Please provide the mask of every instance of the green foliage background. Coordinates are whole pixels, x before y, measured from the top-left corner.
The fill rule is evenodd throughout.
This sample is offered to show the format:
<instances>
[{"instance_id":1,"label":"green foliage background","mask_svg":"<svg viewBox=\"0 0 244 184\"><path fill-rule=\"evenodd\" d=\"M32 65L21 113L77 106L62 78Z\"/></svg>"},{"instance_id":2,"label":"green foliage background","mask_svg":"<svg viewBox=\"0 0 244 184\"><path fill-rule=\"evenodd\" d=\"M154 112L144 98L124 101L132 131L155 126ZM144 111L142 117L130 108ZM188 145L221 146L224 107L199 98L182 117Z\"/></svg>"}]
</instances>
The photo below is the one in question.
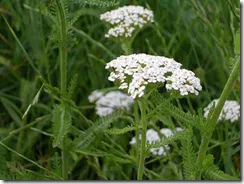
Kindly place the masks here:
<instances>
[{"instance_id":1,"label":"green foliage background","mask_svg":"<svg viewBox=\"0 0 244 184\"><path fill-rule=\"evenodd\" d=\"M68 47L68 81L77 80L77 86L71 84L72 99L75 103L77 109L83 113L85 117L72 113L72 124L70 131L70 139L77 137L76 144L70 143L69 168L69 179L82 180L98 180L102 179L115 180L123 180L136 179L135 161L133 155L135 150L130 148L129 141L133 135L129 129L121 135L112 135L105 131L108 127L121 128L131 124L129 120L122 117L120 113L106 119L99 120L94 110L94 106L88 103L87 97L93 90L109 88L115 85L107 80L109 72L105 70L105 64L114 58L123 54L121 47L119 43L105 38L104 35L108 29L104 23L98 19L100 14L116 7L130 4L141 5L154 11L155 23L140 31L132 44L133 53L145 53L170 57L183 64L184 68L194 71L201 80L203 90L199 95L190 99L193 107L189 108L187 100L181 99L181 107L185 112L192 111L196 115L198 108L203 108L212 100L219 97L231 70L229 59L235 57L234 42L234 35L239 26L240 18L238 13L239 1L207 0L198 1L194 0L122 0L117 3L114 1L106 4L99 0L89 2L74 0L69 2L69 17L79 16L78 20L70 27ZM48 90L42 91L38 100L22 120L23 115L42 85L28 63L24 54L5 23L3 17L0 18L0 141L4 141L8 148L0 145L0 178L8 180L25 180L60 179L61 158L59 149L52 146L52 119L50 115L54 106L57 102L54 96L50 96ZM51 19L45 15L45 7L51 8L51 0L1 0L0 5L0 13L4 15L31 59L48 83L56 87L60 86L59 73L58 51L57 47L59 43ZM222 171L235 177L240 177L240 122L232 124L226 122L218 124L211 140L209 151L214 157L213 161ZM145 179L158 180L181 180L185 177L190 177L190 173L183 173L183 168L181 154L188 154L186 150L181 150L180 141L173 143L174 148L170 156L163 157L147 157L146 164ZM164 116L159 113L158 117L154 117L154 124L149 122L149 126L170 127ZM185 145L190 149L198 150L200 141L198 130L193 131L193 145ZM240 86L238 82L229 98L240 101ZM209 170L205 171L209 177L204 179L216 179ZM33 126L17 131L13 131L34 122ZM188 133L183 144L188 144L190 138ZM186 167L192 167L189 160L185 160ZM33 163L22 157L23 156L35 162ZM67 113L68 120L71 114ZM115 6L110 6L115 2ZM91 123L88 119L95 122Z\"/></svg>"}]
</instances>

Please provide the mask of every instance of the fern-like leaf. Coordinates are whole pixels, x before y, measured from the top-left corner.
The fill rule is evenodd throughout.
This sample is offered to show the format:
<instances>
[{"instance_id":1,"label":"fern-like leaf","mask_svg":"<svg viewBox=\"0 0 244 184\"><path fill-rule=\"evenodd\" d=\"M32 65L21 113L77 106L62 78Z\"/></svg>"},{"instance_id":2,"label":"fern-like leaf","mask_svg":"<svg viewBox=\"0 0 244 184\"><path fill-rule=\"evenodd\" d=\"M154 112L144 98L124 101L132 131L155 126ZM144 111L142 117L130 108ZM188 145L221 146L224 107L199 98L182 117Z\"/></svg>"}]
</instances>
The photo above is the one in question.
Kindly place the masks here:
<instances>
[{"instance_id":1,"label":"fern-like leaf","mask_svg":"<svg viewBox=\"0 0 244 184\"><path fill-rule=\"evenodd\" d=\"M223 172L224 171L219 170L219 168L217 166L213 165L209 167L203 169L202 174L203 172L203 177L208 180L239 180L241 179L232 176Z\"/></svg>"},{"instance_id":2,"label":"fern-like leaf","mask_svg":"<svg viewBox=\"0 0 244 184\"><path fill-rule=\"evenodd\" d=\"M152 100L156 105L156 107L150 112L148 116L152 116L156 113L164 114L166 115L170 115L176 119L180 121L186 125L190 124L195 127L201 131L203 130L203 123L202 118L196 115L193 115L189 112L186 113L172 104L170 102L157 92L154 92L152 96Z\"/></svg>"},{"instance_id":3,"label":"fern-like leaf","mask_svg":"<svg viewBox=\"0 0 244 184\"><path fill-rule=\"evenodd\" d=\"M111 7L119 5L119 1L117 0L72 0L74 3L79 4L84 6L85 5L93 6L102 7Z\"/></svg>"},{"instance_id":4,"label":"fern-like leaf","mask_svg":"<svg viewBox=\"0 0 244 184\"><path fill-rule=\"evenodd\" d=\"M69 85L68 90L68 96L71 98L74 93L77 86L78 76L78 74L75 74L72 78Z\"/></svg>"},{"instance_id":5,"label":"fern-like leaf","mask_svg":"<svg viewBox=\"0 0 244 184\"><path fill-rule=\"evenodd\" d=\"M182 147L181 147L183 162L183 166L184 170L183 171L185 180L193 180L195 179L196 165L195 167L196 160L197 160L195 151L193 150L192 141L193 133L191 128L189 126L185 132L183 140L182 138L181 141Z\"/></svg>"},{"instance_id":6,"label":"fern-like leaf","mask_svg":"<svg viewBox=\"0 0 244 184\"><path fill-rule=\"evenodd\" d=\"M81 136L74 140L74 146L76 150L83 150L89 147L94 140L96 136L98 133L103 131L109 127L111 123L113 123L116 119L120 118L122 114L120 113L114 113L114 114L104 117L101 118L94 123L94 125L87 130L86 130L84 134L81 135Z\"/></svg>"},{"instance_id":7,"label":"fern-like leaf","mask_svg":"<svg viewBox=\"0 0 244 184\"><path fill-rule=\"evenodd\" d=\"M137 128L133 126L128 126L126 127L125 127L121 129L116 128L112 129L110 129L106 130L106 133L113 135L125 134L126 133L130 131L136 130Z\"/></svg>"},{"instance_id":8,"label":"fern-like leaf","mask_svg":"<svg viewBox=\"0 0 244 184\"><path fill-rule=\"evenodd\" d=\"M55 152L53 157L52 164L52 169L53 171L56 175L61 177L61 167L62 169L61 165L61 162L59 154L56 152ZM59 178L55 176L54 177L53 179L58 180Z\"/></svg>"},{"instance_id":9,"label":"fern-like leaf","mask_svg":"<svg viewBox=\"0 0 244 184\"><path fill-rule=\"evenodd\" d=\"M147 150L151 149L152 148L158 148L164 146L173 142L180 139L185 135L185 131L181 131L183 132L179 132L173 133L175 134L169 137L162 138L162 139L151 144L148 144L147 146Z\"/></svg>"},{"instance_id":10,"label":"fern-like leaf","mask_svg":"<svg viewBox=\"0 0 244 184\"><path fill-rule=\"evenodd\" d=\"M53 119L52 117L53 125L53 147L55 147L60 146L63 141L63 140L65 136L68 132L71 125L71 120L72 120L71 116L71 112L70 111L69 106L68 106L64 104L59 104L61 105L56 105L54 109L52 115L53 113Z\"/></svg>"}]
</instances>

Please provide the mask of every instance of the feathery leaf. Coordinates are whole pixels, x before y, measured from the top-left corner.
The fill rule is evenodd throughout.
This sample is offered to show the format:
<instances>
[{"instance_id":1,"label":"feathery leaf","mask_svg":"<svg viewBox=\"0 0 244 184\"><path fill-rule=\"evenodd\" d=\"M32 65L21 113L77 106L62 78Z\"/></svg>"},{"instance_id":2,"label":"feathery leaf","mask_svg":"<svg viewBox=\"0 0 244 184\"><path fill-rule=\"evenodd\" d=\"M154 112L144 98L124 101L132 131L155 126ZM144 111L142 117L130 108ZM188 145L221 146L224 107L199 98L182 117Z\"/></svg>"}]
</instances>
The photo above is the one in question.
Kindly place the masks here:
<instances>
[{"instance_id":1,"label":"feathery leaf","mask_svg":"<svg viewBox=\"0 0 244 184\"><path fill-rule=\"evenodd\" d=\"M115 0L71 0L75 3L82 5L96 6L101 7L111 7L119 5L119 1Z\"/></svg>"},{"instance_id":2,"label":"feathery leaf","mask_svg":"<svg viewBox=\"0 0 244 184\"><path fill-rule=\"evenodd\" d=\"M185 135L183 139L181 139L181 140L182 147L181 147L183 162L183 166L184 170L183 171L185 180L194 180L195 178L196 165L195 167L196 160L197 160L195 151L193 150L192 141L193 133L191 128L189 126L186 131L185 129Z\"/></svg>"},{"instance_id":3,"label":"feathery leaf","mask_svg":"<svg viewBox=\"0 0 244 184\"><path fill-rule=\"evenodd\" d=\"M52 115L53 113L53 119L52 117L53 125L53 147L55 147L60 146L65 136L68 132L71 125L71 121L72 119L70 110L68 106L64 104L59 104L61 105L56 105L54 109Z\"/></svg>"},{"instance_id":4,"label":"feathery leaf","mask_svg":"<svg viewBox=\"0 0 244 184\"><path fill-rule=\"evenodd\" d=\"M156 105L156 107L147 115L150 117L154 115L155 113L159 113L163 114L170 115L176 119L180 121L186 125L190 124L195 127L201 131L203 130L203 119L196 115L192 115L192 114L188 112L186 113L172 104L170 102L157 92L154 92L152 96L152 100Z\"/></svg>"},{"instance_id":5,"label":"feathery leaf","mask_svg":"<svg viewBox=\"0 0 244 184\"><path fill-rule=\"evenodd\" d=\"M224 171L219 170L219 168L217 166L213 165L209 167L203 169L203 176L208 180L239 180L241 179L232 176L223 172Z\"/></svg>"},{"instance_id":6,"label":"feathery leaf","mask_svg":"<svg viewBox=\"0 0 244 184\"><path fill-rule=\"evenodd\" d=\"M112 129L105 130L105 132L112 135L115 134L115 135L124 134L130 131L138 129L135 127L130 125L130 126L125 127L121 129L116 128Z\"/></svg>"},{"instance_id":7,"label":"feathery leaf","mask_svg":"<svg viewBox=\"0 0 244 184\"><path fill-rule=\"evenodd\" d=\"M117 119L121 117L121 113L114 113L114 114L104 117L100 118L95 122L93 126L86 130L84 134L81 135L81 136L74 140L74 146L79 150L83 150L90 146L90 145L93 141L95 138L96 134L97 134L108 128L110 124L114 122Z\"/></svg>"},{"instance_id":8,"label":"feathery leaf","mask_svg":"<svg viewBox=\"0 0 244 184\"><path fill-rule=\"evenodd\" d=\"M179 132L173 133L175 134L169 137L162 138L162 139L151 144L148 144L147 149L156 148L158 148L164 146L173 142L180 139L185 135L185 131L181 131L183 132Z\"/></svg>"},{"instance_id":9,"label":"feathery leaf","mask_svg":"<svg viewBox=\"0 0 244 184\"><path fill-rule=\"evenodd\" d=\"M71 98L74 93L77 86L78 76L78 74L74 74L74 75L71 80L68 88L68 96Z\"/></svg>"}]
</instances>

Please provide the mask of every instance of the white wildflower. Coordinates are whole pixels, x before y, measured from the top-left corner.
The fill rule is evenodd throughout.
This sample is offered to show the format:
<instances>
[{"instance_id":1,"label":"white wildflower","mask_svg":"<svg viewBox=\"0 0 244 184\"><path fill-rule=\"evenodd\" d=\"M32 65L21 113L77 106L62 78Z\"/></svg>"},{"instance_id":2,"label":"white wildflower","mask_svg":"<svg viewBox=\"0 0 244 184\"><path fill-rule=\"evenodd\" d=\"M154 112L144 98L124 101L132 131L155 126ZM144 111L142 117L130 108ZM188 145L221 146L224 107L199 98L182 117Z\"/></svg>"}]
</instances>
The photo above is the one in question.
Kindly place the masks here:
<instances>
[{"instance_id":1,"label":"white wildflower","mask_svg":"<svg viewBox=\"0 0 244 184\"><path fill-rule=\"evenodd\" d=\"M162 128L160 131L160 133L164 135L165 137L169 137L173 135L173 133L170 129L166 128Z\"/></svg>"},{"instance_id":2,"label":"white wildflower","mask_svg":"<svg viewBox=\"0 0 244 184\"><path fill-rule=\"evenodd\" d=\"M133 137L131 141L130 140L129 144L134 145L136 144L136 137Z\"/></svg>"},{"instance_id":3,"label":"white wildflower","mask_svg":"<svg viewBox=\"0 0 244 184\"><path fill-rule=\"evenodd\" d=\"M113 113L115 111L120 109L121 110L130 110L130 107L133 103L133 99L127 95L119 91L112 91L105 94L96 90L97 91L92 92L91 95L87 98L90 98L89 101L92 102L96 101L96 112L100 117L109 115Z\"/></svg>"},{"instance_id":4,"label":"white wildflower","mask_svg":"<svg viewBox=\"0 0 244 184\"><path fill-rule=\"evenodd\" d=\"M155 142L160 140L160 137L156 131L152 129L148 129L146 133L146 139L148 143L149 144L153 144ZM167 145L163 146L165 147L153 148L151 148L150 151L152 154L161 156L162 155L166 155L165 149L169 150L171 148ZM134 136L130 142L131 146L132 145L136 144L136 139ZM141 135L139 135L139 139L141 139Z\"/></svg>"},{"instance_id":5,"label":"white wildflower","mask_svg":"<svg viewBox=\"0 0 244 184\"><path fill-rule=\"evenodd\" d=\"M99 90L96 90L92 92L88 97L89 102L92 103L99 99L102 95L103 97L103 93L98 91Z\"/></svg>"},{"instance_id":6,"label":"white wildflower","mask_svg":"<svg viewBox=\"0 0 244 184\"><path fill-rule=\"evenodd\" d=\"M112 25L113 26L108 32L105 36L106 37L131 37L133 33L136 29L141 28L147 24L151 22L153 22L153 12L143 7L139 6L129 5L131 6L127 6L121 7L115 10L110 11L100 15L100 19Z\"/></svg>"},{"instance_id":7,"label":"white wildflower","mask_svg":"<svg viewBox=\"0 0 244 184\"><path fill-rule=\"evenodd\" d=\"M202 90L199 78L195 77L194 73L190 71L185 69L181 69L182 65L174 60L174 59L161 56L154 56L141 53L142 54L134 54L127 56L121 56L113 60L106 65L106 69L112 69L109 78L108 78L111 82L116 80L120 82L120 89L127 89L128 94L133 98L140 97L144 96L145 90L147 85L151 83L166 83L165 87L168 90L173 90L178 91L183 96L190 94L198 95L198 91Z\"/></svg>"},{"instance_id":8,"label":"white wildflower","mask_svg":"<svg viewBox=\"0 0 244 184\"><path fill-rule=\"evenodd\" d=\"M182 132L184 130L180 127L176 127L175 130L176 128L176 132Z\"/></svg>"},{"instance_id":9,"label":"white wildflower","mask_svg":"<svg viewBox=\"0 0 244 184\"><path fill-rule=\"evenodd\" d=\"M226 120L229 121L233 122L238 120L240 116L240 106L238 102L236 101L231 100L227 100L225 103L223 108L219 116L218 121ZM212 101L208 106L204 108L204 115L205 119L207 117L212 106L215 104L215 108L219 100L217 99L216 99Z\"/></svg>"}]
</instances>

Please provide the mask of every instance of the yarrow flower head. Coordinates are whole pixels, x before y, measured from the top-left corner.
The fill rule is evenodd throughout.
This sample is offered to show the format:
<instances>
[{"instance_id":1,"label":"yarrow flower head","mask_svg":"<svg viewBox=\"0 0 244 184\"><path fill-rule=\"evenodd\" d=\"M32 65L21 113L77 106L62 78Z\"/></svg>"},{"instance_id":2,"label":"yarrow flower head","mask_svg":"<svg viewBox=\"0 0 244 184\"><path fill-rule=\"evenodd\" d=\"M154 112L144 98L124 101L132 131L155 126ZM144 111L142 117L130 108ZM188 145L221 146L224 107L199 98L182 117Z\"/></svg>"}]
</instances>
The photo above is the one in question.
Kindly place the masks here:
<instances>
[{"instance_id":1,"label":"yarrow flower head","mask_svg":"<svg viewBox=\"0 0 244 184\"><path fill-rule=\"evenodd\" d=\"M160 136L159 136L158 132L153 129L148 129L146 133L146 139L148 143L148 144L152 144L160 140ZM154 155L160 155L158 156L164 155L162 156L166 155L166 151L164 150L170 150L170 147L167 145L163 146L165 147L154 148L150 148L150 152ZM168 137L172 136L174 134L171 130L167 128L164 128L160 130L160 132L163 136ZM136 144L136 139L134 136L130 142L131 146L132 145ZM182 128L178 127L176 128L176 132L184 130ZM141 135L139 135L139 139L141 139Z\"/></svg>"},{"instance_id":2,"label":"yarrow flower head","mask_svg":"<svg viewBox=\"0 0 244 184\"><path fill-rule=\"evenodd\" d=\"M229 121L233 122L238 120L240 116L240 106L238 102L236 101L231 100L227 100L225 103L223 108L219 116L218 121L226 120ZM219 100L217 99L216 99L212 101L208 106L204 108L204 116L206 119L212 106L215 104L215 108Z\"/></svg>"},{"instance_id":3,"label":"yarrow flower head","mask_svg":"<svg viewBox=\"0 0 244 184\"><path fill-rule=\"evenodd\" d=\"M143 7L139 6L129 5L131 6L127 6L121 7L115 10L110 11L100 15L100 19L112 25L113 26L108 32L105 36L106 37L131 37L134 31L140 28L151 22L153 22L153 12Z\"/></svg>"},{"instance_id":4,"label":"yarrow flower head","mask_svg":"<svg viewBox=\"0 0 244 184\"><path fill-rule=\"evenodd\" d=\"M147 84L155 84L166 83L165 87L168 90L180 91L180 95L184 96L189 94L193 94L198 95L199 91L202 89L199 78L195 77L195 74L191 71L185 69L181 69L182 65L174 60L174 59L161 56L154 56L141 53L142 54L134 54L127 56L121 56L113 60L106 65L106 69L112 70L108 79L111 81L118 81L120 84L120 89L127 89L128 94L133 98L140 97L144 95Z\"/></svg>"},{"instance_id":5,"label":"yarrow flower head","mask_svg":"<svg viewBox=\"0 0 244 184\"><path fill-rule=\"evenodd\" d=\"M96 111L97 115L101 117L106 116L111 114L117 110L130 110L130 106L133 104L133 99L129 96L119 91L111 91L107 93L104 93L97 90L94 90L88 98L89 102L93 103L94 101L96 104Z\"/></svg>"}]
</instances>

